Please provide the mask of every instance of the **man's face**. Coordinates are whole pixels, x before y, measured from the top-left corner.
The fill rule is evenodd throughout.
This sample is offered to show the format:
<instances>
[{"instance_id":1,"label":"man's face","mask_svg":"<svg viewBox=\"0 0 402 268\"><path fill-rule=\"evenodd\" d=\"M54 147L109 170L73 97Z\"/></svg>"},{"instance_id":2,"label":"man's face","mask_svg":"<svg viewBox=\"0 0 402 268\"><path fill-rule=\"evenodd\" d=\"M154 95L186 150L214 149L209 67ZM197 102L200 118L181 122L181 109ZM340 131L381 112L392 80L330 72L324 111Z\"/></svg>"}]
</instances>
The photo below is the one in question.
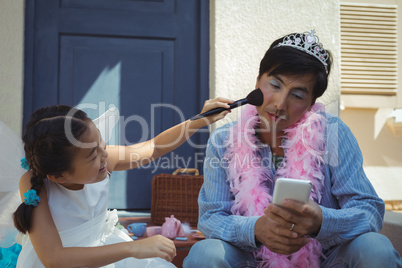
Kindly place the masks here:
<instances>
[{"instance_id":1,"label":"man's face","mask_svg":"<svg viewBox=\"0 0 402 268\"><path fill-rule=\"evenodd\" d=\"M263 105L256 107L263 127L271 131L280 132L296 123L303 116L306 111L310 110L313 103L313 90L316 82L316 78L313 73L289 75L281 74L269 76L268 72L257 78L256 88L260 88L264 97Z\"/></svg>"}]
</instances>

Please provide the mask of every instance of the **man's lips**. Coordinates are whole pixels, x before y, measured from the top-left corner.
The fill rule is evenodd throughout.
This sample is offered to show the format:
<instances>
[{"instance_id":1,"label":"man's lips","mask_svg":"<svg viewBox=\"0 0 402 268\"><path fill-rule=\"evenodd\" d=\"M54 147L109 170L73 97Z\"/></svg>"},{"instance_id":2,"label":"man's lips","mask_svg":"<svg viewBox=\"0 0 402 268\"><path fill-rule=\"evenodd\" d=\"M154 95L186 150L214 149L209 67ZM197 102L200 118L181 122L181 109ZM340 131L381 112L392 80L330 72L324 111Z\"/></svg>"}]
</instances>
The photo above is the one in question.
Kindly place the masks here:
<instances>
[{"instance_id":1,"label":"man's lips","mask_svg":"<svg viewBox=\"0 0 402 268\"><path fill-rule=\"evenodd\" d=\"M275 113L267 112L267 113L271 120L276 121L274 122L281 120L285 120L286 118L286 116L284 115L278 115Z\"/></svg>"},{"instance_id":2,"label":"man's lips","mask_svg":"<svg viewBox=\"0 0 402 268\"><path fill-rule=\"evenodd\" d=\"M277 115L273 113L267 112L267 113L271 120L276 121L279 119L279 115L278 117Z\"/></svg>"}]
</instances>

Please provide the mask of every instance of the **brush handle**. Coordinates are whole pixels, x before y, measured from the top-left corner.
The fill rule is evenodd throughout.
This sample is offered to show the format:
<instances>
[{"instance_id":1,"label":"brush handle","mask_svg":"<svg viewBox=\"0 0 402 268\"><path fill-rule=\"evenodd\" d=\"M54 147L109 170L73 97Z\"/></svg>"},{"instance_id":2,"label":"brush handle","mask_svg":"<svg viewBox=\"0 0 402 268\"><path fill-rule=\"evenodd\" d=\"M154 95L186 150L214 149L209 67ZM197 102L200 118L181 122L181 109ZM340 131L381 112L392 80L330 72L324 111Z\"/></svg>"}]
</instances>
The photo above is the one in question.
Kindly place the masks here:
<instances>
[{"instance_id":1,"label":"brush handle","mask_svg":"<svg viewBox=\"0 0 402 268\"><path fill-rule=\"evenodd\" d=\"M210 116L216 114L223 112L221 111L229 110L239 107L248 103L247 98L243 98L245 99L238 100L232 104L228 105L231 107L229 108L220 108L222 107L212 109L208 111L201 114L199 114L195 116L190 119L192 121L202 118Z\"/></svg>"}]
</instances>

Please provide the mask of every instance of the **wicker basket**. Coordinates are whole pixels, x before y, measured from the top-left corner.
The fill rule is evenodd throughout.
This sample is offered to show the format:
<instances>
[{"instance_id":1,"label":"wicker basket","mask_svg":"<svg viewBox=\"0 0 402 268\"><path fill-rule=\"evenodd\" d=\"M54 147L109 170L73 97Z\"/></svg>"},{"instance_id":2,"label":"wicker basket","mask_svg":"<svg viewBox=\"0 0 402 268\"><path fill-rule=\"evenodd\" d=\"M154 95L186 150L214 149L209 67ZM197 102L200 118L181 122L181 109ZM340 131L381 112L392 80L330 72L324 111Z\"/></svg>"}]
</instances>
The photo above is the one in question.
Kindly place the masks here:
<instances>
[{"instance_id":1,"label":"wicker basket","mask_svg":"<svg viewBox=\"0 0 402 268\"><path fill-rule=\"evenodd\" d=\"M173 215L179 220L183 222L187 222L192 226L196 227L198 222L198 195L203 182L203 176L199 174L198 169L179 169L171 174L161 174L153 176L152 185L151 221L155 224L160 225L165 222L165 218Z\"/></svg>"}]
</instances>

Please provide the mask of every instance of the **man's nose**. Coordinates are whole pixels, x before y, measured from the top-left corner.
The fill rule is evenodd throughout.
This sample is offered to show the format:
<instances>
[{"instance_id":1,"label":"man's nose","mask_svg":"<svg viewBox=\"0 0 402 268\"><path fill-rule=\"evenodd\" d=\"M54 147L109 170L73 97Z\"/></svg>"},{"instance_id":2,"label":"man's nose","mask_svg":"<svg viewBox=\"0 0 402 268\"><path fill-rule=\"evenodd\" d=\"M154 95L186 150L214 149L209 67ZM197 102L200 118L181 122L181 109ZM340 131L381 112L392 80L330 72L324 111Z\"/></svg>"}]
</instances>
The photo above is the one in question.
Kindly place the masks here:
<instances>
[{"instance_id":1,"label":"man's nose","mask_svg":"<svg viewBox=\"0 0 402 268\"><path fill-rule=\"evenodd\" d=\"M284 92L278 92L280 93L276 94L275 103L274 102L275 108L279 111L281 111L286 110L287 106L287 94Z\"/></svg>"}]
</instances>

